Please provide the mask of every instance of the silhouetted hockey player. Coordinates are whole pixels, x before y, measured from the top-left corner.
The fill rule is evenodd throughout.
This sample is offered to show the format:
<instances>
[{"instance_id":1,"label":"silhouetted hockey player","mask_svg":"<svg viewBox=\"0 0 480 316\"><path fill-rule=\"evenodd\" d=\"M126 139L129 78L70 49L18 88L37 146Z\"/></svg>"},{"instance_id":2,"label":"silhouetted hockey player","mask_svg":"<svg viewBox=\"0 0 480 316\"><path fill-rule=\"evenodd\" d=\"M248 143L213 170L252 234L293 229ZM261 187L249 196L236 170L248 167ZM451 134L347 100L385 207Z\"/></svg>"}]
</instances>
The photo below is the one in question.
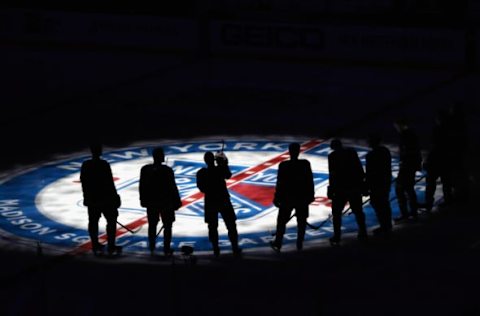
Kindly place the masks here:
<instances>
[{"instance_id":1,"label":"silhouetted hockey player","mask_svg":"<svg viewBox=\"0 0 480 316\"><path fill-rule=\"evenodd\" d=\"M116 235L116 222L118 215L118 207L120 207L120 197L117 193L113 180L110 164L101 158L102 152L102 147L99 143L90 146L92 158L83 162L81 168L80 178L82 186L84 201L84 205L88 207L88 229L92 245L93 252L97 254L103 250L103 246L98 242L98 224L102 213L107 221L106 229L107 235L108 253L111 254L121 251L121 247L115 245Z\"/></svg>"},{"instance_id":2,"label":"silhouetted hockey player","mask_svg":"<svg viewBox=\"0 0 480 316\"><path fill-rule=\"evenodd\" d=\"M395 121L394 125L400 136L399 145L399 170L396 182L395 190L401 215L394 220L398 222L408 219L410 216L416 218L418 214L418 205L416 192L414 188L415 184L415 172L421 170L421 165L422 159L417 136L415 132L411 129L405 119Z\"/></svg>"},{"instance_id":3,"label":"silhouetted hockey player","mask_svg":"<svg viewBox=\"0 0 480 316\"><path fill-rule=\"evenodd\" d=\"M454 141L452 132L450 134L446 113L443 111L439 111L436 116L432 137L432 144L426 160L424 164L424 168L426 172L426 182L425 203L425 207L428 212L432 210L437 183L437 179L441 178L444 201L444 205L451 204L453 197L453 189L452 185L453 177L453 168L456 158L455 159L456 151L451 150L449 148Z\"/></svg>"},{"instance_id":4,"label":"silhouetted hockey player","mask_svg":"<svg viewBox=\"0 0 480 316\"><path fill-rule=\"evenodd\" d=\"M157 226L160 216L162 221L164 230L163 234L164 238L164 254L168 256L172 254L171 244L172 236L172 225L175 220L175 210L179 209L182 204L172 168L163 164L165 156L162 148L155 148L153 152L154 164L148 164L142 167L140 175L140 180L139 189L141 206L147 208L149 248L152 255L154 254L157 234Z\"/></svg>"},{"instance_id":5,"label":"silhouetted hockey player","mask_svg":"<svg viewBox=\"0 0 480 316\"><path fill-rule=\"evenodd\" d=\"M361 164L360 160L356 151L350 148L344 148L340 140L336 139L331 141L330 147L333 151L328 156L329 179L328 196L332 201L332 211L334 234L330 241L333 245L340 242L341 236L342 212L347 202L349 202L352 212L355 216L358 228L358 239L363 240L367 239L367 234L365 220L365 216L362 205L362 192L364 189L365 174Z\"/></svg>"},{"instance_id":6,"label":"silhouetted hockey player","mask_svg":"<svg viewBox=\"0 0 480 316\"><path fill-rule=\"evenodd\" d=\"M469 164L468 159L469 143L470 143L468 135L469 135L468 126L464 111L464 106L462 102L457 102L448 107L447 121L447 125L450 137L449 140L456 148L452 166L452 178L454 199L456 203L462 204L468 202L469 198L469 183L468 170Z\"/></svg>"},{"instance_id":7,"label":"silhouetted hockey player","mask_svg":"<svg viewBox=\"0 0 480 316\"><path fill-rule=\"evenodd\" d=\"M381 144L381 139L379 135L370 135L368 140L371 150L366 156L366 184L370 198L370 203L376 214L380 226L373 231L374 234L380 234L387 236L391 233L392 227L392 212L389 199L392 177L391 158L391 154L389 149Z\"/></svg>"},{"instance_id":8,"label":"silhouetted hockey player","mask_svg":"<svg viewBox=\"0 0 480 316\"><path fill-rule=\"evenodd\" d=\"M205 203L204 216L205 221L208 225L209 239L212 244L214 255L219 257L220 251L218 243L219 238L218 233L218 215L220 213L225 223L234 254L238 255L242 252L238 245L238 235L236 225L236 216L230 200L230 196L226 184L225 180L231 178L231 172L228 165L228 161L223 152L216 156L211 152L206 152L204 156L204 160L207 166L201 169L197 172L197 186L205 195L204 199Z\"/></svg>"},{"instance_id":9,"label":"silhouetted hockey player","mask_svg":"<svg viewBox=\"0 0 480 316\"><path fill-rule=\"evenodd\" d=\"M279 208L277 219L277 223L275 240L270 244L275 251L280 251L285 230L293 209L295 209L295 215L297 219L297 239L296 246L299 251L303 248L303 243L307 221L309 214L309 204L314 201L314 184L312 171L309 161L304 159L298 159L300 151L300 145L297 143L292 143L289 147L290 160L279 164L278 173L273 204Z\"/></svg>"}]
</instances>

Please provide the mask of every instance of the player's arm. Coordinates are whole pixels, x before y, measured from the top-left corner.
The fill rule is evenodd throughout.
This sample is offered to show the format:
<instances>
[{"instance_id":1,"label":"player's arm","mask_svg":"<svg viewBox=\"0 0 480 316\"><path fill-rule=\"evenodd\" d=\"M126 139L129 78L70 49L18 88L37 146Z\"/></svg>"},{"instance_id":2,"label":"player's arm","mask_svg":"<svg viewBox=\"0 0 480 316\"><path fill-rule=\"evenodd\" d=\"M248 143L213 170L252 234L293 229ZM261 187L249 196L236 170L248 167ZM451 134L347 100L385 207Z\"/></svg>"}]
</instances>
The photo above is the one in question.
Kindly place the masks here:
<instances>
[{"instance_id":1,"label":"player's arm","mask_svg":"<svg viewBox=\"0 0 480 316\"><path fill-rule=\"evenodd\" d=\"M142 207L146 207L146 185L147 187L146 180L146 168L145 166L141 168L139 184L139 193L140 203Z\"/></svg>"},{"instance_id":2,"label":"player's arm","mask_svg":"<svg viewBox=\"0 0 480 316\"><path fill-rule=\"evenodd\" d=\"M83 204L86 206L90 205L89 204L89 187L88 183L89 179L88 174L88 162L84 162L81 167L80 176L80 180L82 188L83 196Z\"/></svg>"},{"instance_id":3,"label":"player's arm","mask_svg":"<svg viewBox=\"0 0 480 316\"><path fill-rule=\"evenodd\" d=\"M283 199L284 193L284 164L280 163L278 170L274 196L273 203L275 206L280 207L281 204Z\"/></svg>"},{"instance_id":4,"label":"player's arm","mask_svg":"<svg viewBox=\"0 0 480 316\"><path fill-rule=\"evenodd\" d=\"M309 192L309 195L310 203L314 201L315 199L315 190L313 174L311 167L311 165L309 161L306 161L306 174L307 188L307 192Z\"/></svg>"},{"instance_id":5,"label":"player's arm","mask_svg":"<svg viewBox=\"0 0 480 316\"><path fill-rule=\"evenodd\" d=\"M327 188L327 196L330 200L331 199L333 198L335 194L336 180L336 171L335 160L332 154L328 155L328 160L329 180L329 184Z\"/></svg>"},{"instance_id":6,"label":"player's arm","mask_svg":"<svg viewBox=\"0 0 480 316\"><path fill-rule=\"evenodd\" d=\"M172 199L174 210L178 210L182 205L181 197L180 196L177 185L176 185L174 173L172 169L170 167L169 171L170 185L171 185Z\"/></svg>"},{"instance_id":7,"label":"player's arm","mask_svg":"<svg viewBox=\"0 0 480 316\"><path fill-rule=\"evenodd\" d=\"M205 193L207 188L206 187L206 181L205 176L206 169L202 168L197 172L196 179L196 183L199 190L203 193Z\"/></svg>"}]
</instances>

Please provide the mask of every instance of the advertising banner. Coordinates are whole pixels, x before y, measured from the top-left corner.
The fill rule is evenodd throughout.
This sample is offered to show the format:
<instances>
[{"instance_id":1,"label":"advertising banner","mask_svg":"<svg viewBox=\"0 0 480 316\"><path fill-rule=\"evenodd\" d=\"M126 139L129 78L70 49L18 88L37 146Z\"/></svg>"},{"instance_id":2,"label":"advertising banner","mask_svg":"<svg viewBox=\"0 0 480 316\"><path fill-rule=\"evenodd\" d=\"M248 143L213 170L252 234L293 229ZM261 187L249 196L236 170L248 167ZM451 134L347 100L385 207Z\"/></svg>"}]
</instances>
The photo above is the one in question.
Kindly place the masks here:
<instances>
[{"instance_id":1,"label":"advertising banner","mask_svg":"<svg viewBox=\"0 0 480 316\"><path fill-rule=\"evenodd\" d=\"M0 12L1 19L0 26L0 38L18 41L38 41L60 43L89 44L144 48L183 50L195 50L198 46L198 39L196 22L188 19L141 16L128 16L58 12L11 10Z\"/></svg>"},{"instance_id":2,"label":"advertising banner","mask_svg":"<svg viewBox=\"0 0 480 316\"><path fill-rule=\"evenodd\" d=\"M211 45L213 53L262 56L280 56L301 59L328 59L367 62L418 63L448 65L464 64L465 60L465 32L461 30L434 28L406 28L382 26L378 27L351 25L346 26L303 24L274 23L216 21L211 23Z\"/></svg>"}]
</instances>

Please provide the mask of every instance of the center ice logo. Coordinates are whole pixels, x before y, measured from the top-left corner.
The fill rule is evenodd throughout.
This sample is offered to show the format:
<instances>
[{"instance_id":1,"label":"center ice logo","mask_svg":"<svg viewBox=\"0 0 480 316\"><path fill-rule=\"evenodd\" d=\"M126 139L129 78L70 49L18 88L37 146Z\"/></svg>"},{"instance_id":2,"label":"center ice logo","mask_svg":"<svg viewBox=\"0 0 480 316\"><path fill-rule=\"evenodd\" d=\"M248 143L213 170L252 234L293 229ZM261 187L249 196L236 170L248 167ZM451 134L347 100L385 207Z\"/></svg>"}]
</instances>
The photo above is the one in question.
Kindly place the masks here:
<instances>
[{"instance_id":1,"label":"center ice logo","mask_svg":"<svg viewBox=\"0 0 480 316\"><path fill-rule=\"evenodd\" d=\"M300 158L308 159L311 163L314 176L316 200L310 206L309 224L319 223L327 218L331 210L326 194L328 179L327 155L330 151L328 142L320 140L306 140L297 139L288 141L255 140L229 140L223 144L233 176L227 182L232 202L236 212L240 246L244 248L265 247L270 239L275 226L277 211L272 202L275 188L278 164L290 158L287 152L290 141L302 143ZM79 173L82 162L90 156L86 155L77 158L41 166L6 180L0 187L0 224L2 228L18 236L71 250L88 242L87 211L83 204ZM122 199L118 222L139 232L133 234L119 227L118 244L123 245L125 251L147 251L147 225L145 209L140 206L138 188L140 170L143 165L152 162L151 151L158 146L164 147L168 165L173 168L183 204L182 208L176 212L176 221L173 226L173 248L186 244L194 246L197 251L210 251L207 228L203 218L203 196L196 187L196 172L204 166L203 156L206 151L216 151L222 149L222 143L217 141L200 141L176 143L159 143L153 145L105 152L102 157L110 162L117 190ZM309 230L306 235L306 242L331 235L329 224L319 231ZM229 243L224 225L220 221L219 232L221 239L220 243L228 252ZM296 236L294 219L285 234L286 244ZM355 146L362 161L368 149ZM106 227L102 217L100 228ZM158 238L159 247L163 241Z\"/></svg>"}]
</instances>

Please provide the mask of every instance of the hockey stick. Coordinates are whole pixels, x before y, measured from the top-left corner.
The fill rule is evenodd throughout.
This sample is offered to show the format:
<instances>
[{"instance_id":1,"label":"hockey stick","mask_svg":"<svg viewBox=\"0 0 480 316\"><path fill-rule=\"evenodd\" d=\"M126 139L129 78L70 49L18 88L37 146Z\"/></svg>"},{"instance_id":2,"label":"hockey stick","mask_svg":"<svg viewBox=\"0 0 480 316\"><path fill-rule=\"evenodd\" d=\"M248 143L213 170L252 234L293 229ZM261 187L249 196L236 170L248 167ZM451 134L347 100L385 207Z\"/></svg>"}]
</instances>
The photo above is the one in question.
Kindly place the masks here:
<instances>
[{"instance_id":1,"label":"hockey stick","mask_svg":"<svg viewBox=\"0 0 480 316\"><path fill-rule=\"evenodd\" d=\"M162 226L156 235L156 239L158 237L163 230L164 229L164 225L162 225Z\"/></svg>"},{"instance_id":2,"label":"hockey stick","mask_svg":"<svg viewBox=\"0 0 480 316\"><path fill-rule=\"evenodd\" d=\"M307 222L307 226L313 230L317 230L324 226L327 222L331 220L333 216L331 212L328 217L317 226L315 226ZM349 212L351 212L351 208L350 205L347 209L342 212L342 217ZM416 179L415 184L416 184L422 180L426 177L426 174L423 174L420 178ZM362 202L362 206L370 202L370 198L369 198ZM297 215L295 213L290 216L290 217L286 224L294 217ZM391 202L396 199L396 195L389 200ZM392 184L396 181L396 177L392 182ZM274 233L273 232L272 236L276 234Z\"/></svg>"},{"instance_id":3,"label":"hockey stick","mask_svg":"<svg viewBox=\"0 0 480 316\"><path fill-rule=\"evenodd\" d=\"M312 225L307 222L307 226L315 230L317 230L323 226L327 221L331 220L332 216L332 214L329 214L328 218L321 223L317 226ZM420 178L416 179L415 184L416 184L421 181L426 177L426 174L423 174ZM342 212L342 217L349 212L351 212L351 208L350 205L347 209ZM370 202L371 198L367 198L362 204L362 206ZM395 200L396 199L396 195L388 200L391 202ZM392 182L392 185L397 179L396 177Z\"/></svg>"},{"instance_id":4,"label":"hockey stick","mask_svg":"<svg viewBox=\"0 0 480 316\"><path fill-rule=\"evenodd\" d=\"M129 229L129 228L118 221L116 221L118 225L119 225L126 230L131 233L134 234L138 233L141 229L142 228L141 226L139 227L135 230L133 230Z\"/></svg>"}]
</instances>

